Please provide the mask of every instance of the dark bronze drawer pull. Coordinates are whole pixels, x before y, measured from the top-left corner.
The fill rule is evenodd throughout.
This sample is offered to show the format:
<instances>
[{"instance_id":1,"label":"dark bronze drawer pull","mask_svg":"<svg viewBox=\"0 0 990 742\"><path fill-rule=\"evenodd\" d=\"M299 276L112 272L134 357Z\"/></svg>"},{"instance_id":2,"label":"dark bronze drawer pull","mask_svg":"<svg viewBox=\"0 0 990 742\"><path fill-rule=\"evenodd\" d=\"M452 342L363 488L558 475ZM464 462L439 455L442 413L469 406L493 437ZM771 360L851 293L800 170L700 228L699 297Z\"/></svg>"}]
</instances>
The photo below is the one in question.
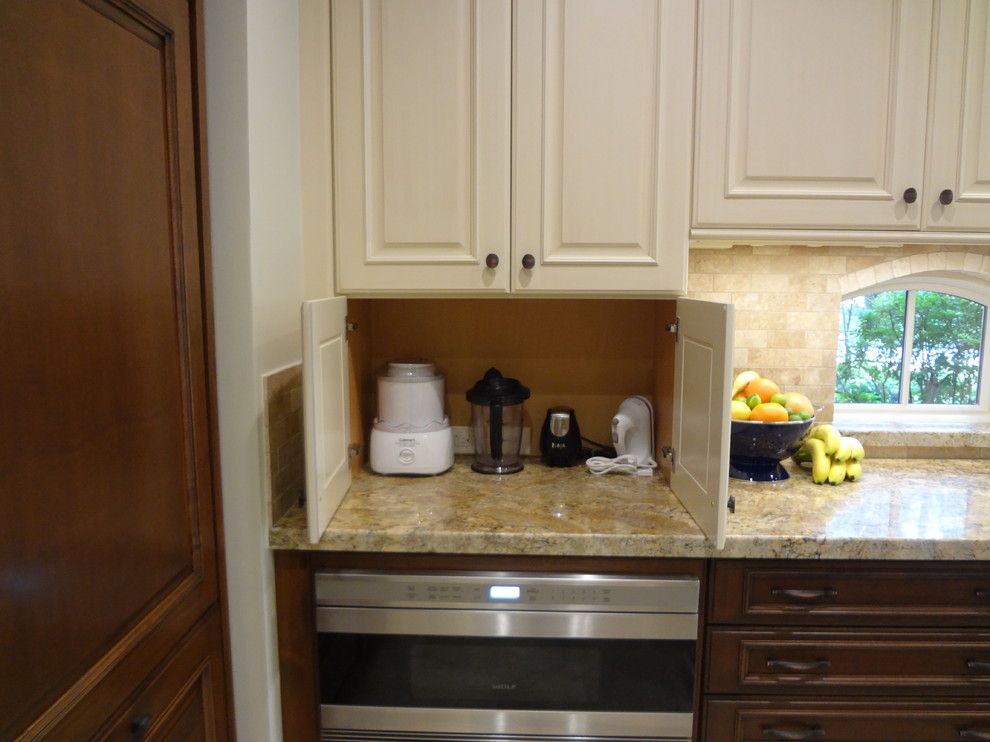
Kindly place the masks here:
<instances>
[{"instance_id":1,"label":"dark bronze drawer pull","mask_svg":"<svg viewBox=\"0 0 990 742\"><path fill-rule=\"evenodd\" d=\"M131 738L132 742L142 742L150 726L152 718L149 714L144 714L132 720L130 726Z\"/></svg>"},{"instance_id":2,"label":"dark bronze drawer pull","mask_svg":"<svg viewBox=\"0 0 990 742\"><path fill-rule=\"evenodd\" d=\"M808 589L773 587L770 594L775 597L784 597L794 601L805 603L819 603L834 599L837 595L837 591L833 588L829 587L818 589Z\"/></svg>"},{"instance_id":3,"label":"dark bronze drawer pull","mask_svg":"<svg viewBox=\"0 0 990 742\"><path fill-rule=\"evenodd\" d=\"M990 741L990 732L975 730L973 729L963 728L959 730L959 738L967 740L979 740Z\"/></svg>"},{"instance_id":4,"label":"dark bronze drawer pull","mask_svg":"<svg viewBox=\"0 0 990 742\"><path fill-rule=\"evenodd\" d=\"M981 599L985 599L990 598L990 589L975 589L975 597Z\"/></svg>"},{"instance_id":5,"label":"dark bronze drawer pull","mask_svg":"<svg viewBox=\"0 0 990 742\"><path fill-rule=\"evenodd\" d=\"M826 659L802 662L798 661L789 661L772 658L768 658L767 663L768 668L775 671L790 672L809 672L828 669L831 665L830 661Z\"/></svg>"},{"instance_id":6,"label":"dark bronze drawer pull","mask_svg":"<svg viewBox=\"0 0 990 742\"><path fill-rule=\"evenodd\" d=\"M794 730L780 729L770 726L763 726L762 731L763 737L774 740L799 741L806 740L821 739L825 738L825 730L821 727L817 725L800 730Z\"/></svg>"},{"instance_id":7,"label":"dark bronze drawer pull","mask_svg":"<svg viewBox=\"0 0 990 742\"><path fill-rule=\"evenodd\" d=\"M990 661L982 660L967 660L967 669L983 673L990 673Z\"/></svg>"}]
</instances>

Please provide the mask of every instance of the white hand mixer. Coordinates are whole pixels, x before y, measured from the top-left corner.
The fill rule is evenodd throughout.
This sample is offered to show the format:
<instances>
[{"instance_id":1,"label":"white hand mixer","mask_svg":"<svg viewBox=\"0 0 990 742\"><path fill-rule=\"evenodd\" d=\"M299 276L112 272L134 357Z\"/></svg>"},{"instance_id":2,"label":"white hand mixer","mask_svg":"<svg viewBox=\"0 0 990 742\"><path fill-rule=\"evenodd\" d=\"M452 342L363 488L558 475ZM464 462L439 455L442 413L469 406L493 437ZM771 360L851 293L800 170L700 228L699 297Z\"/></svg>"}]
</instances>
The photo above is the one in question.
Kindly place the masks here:
<instances>
[{"instance_id":1,"label":"white hand mixer","mask_svg":"<svg viewBox=\"0 0 990 742\"><path fill-rule=\"evenodd\" d=\"M624 399L612 420L612 440L617 454L616 458L594 457L587 459L587 465L592 474L603 474L611 472L630 474L641 476L651 476L658 463L653 459L654 439L654 425L652 405L646 397L637 395Z\"/></svg>"}]
</instances>

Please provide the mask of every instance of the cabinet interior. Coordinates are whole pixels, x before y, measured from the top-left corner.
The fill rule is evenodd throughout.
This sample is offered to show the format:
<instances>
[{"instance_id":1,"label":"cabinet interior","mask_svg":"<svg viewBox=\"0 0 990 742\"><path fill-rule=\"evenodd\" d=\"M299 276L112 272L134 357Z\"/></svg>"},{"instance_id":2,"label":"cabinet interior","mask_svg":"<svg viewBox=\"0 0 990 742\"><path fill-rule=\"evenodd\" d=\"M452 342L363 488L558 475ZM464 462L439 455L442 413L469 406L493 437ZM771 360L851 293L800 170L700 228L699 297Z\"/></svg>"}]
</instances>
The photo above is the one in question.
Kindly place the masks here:
<instances>
[{"instance_id":1,"label":"cabinet interior","mask_svg":"<svg viewBox=\"0 0 990 742\"><path fill-rule=\"evenodd\" d=\"M492 366L530 387L533 396L525 403L525 417L531 431L531 451L538 455L539 434L547 408L558 404L574 407L583 436L604 443L610 441L610 420L621 401L629 395L644 394L654 403L657 448L670 443L672 424L672 399L674 364L674 337L663 327L677 316L675 300L505 299L360 299L348 301L348 319L359 326L349 337L350 368L351 442L361 444L361 455L355 458L355 468L364 467L372 421L376 413L376 376L393 360L425 359L436 363L446 377L446 406L453 426L469 425L470 408L465 391Z\"/></svg>"}]
</instances>

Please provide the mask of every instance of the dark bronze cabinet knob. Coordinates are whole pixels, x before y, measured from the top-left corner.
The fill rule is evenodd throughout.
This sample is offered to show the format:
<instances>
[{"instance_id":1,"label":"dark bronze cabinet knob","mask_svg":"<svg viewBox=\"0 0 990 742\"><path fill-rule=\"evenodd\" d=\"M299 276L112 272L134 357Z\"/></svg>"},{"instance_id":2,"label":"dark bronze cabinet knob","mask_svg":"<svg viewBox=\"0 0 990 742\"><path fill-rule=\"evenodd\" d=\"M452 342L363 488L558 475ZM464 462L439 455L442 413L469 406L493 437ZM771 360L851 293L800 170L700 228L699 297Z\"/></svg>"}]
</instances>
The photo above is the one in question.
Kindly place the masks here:
<instances>
[{"instance_id":1,"label":"dark bronze cabinet knob","mask_svg":"<svg viewBox=\"0 0 990 742\"><path fill-rule=\"evenodd\" d=\"M522 265L524 269L529 270L533 269L535 265L535 259L533 255L529 254L525 254L522 259Z\"/></svg>"},{"instance_id":2,"label":"dark bronze cabinet knob","mask_svg":"<svg viewBox=\"0 0 990 742\"><path fill-rule=\"evenodd\" d=\"M151 724L151 716L148 714L144 714L132 720L130 727L132 742L142 742Z\"/></svg>"},{"instance_id":3,"label":"dark bronze cabinet knob","mask_svg":"<svg viewBox=\"0 0 990 742\"><path fill-rule=\"evenodd\" d=\"M947 205L951 204L954 199L954 195L952 189L944 189L939 196L939 200L942 205Z\"/></svg>"},{"instance_id":4,"label":"dark bronze cabinet knob","mask_svg":"<svg viewBox=\"0 0 990 742\"><path fill-rule=\"evenodd\" d=\"M904 191L903 196L903 200L908 204L913 204L917 199L918 194L916 189L913 187L909 187Z\"/></svg>"},{"instance_id":5,"label":"dark bronze cabinet knob","mask_svg":"<svg viewBox=\"0 0 990 742\"><path fill-rule=\"evenodd\" d=\"M485 263L487 267L491 269L495 269L499 264L499 256L493 253L487 255Z\"/></svg>"}]
</instances>

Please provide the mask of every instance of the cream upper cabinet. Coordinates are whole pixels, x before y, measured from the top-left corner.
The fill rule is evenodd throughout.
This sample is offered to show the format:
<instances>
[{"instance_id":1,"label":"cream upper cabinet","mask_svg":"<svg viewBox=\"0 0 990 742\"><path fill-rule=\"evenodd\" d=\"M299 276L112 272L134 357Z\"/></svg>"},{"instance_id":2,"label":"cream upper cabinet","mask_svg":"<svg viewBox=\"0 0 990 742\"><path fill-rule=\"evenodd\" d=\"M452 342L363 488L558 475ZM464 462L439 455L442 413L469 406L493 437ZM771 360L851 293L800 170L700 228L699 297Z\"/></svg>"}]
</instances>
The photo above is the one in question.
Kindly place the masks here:
<instances>
[{"instance_id":1,"label":"cream upper cabinet","mask_svg":"<svg viewBox=\"0 0 990 742\"><path fill-rule=\"evenodd\" d=\"M930 154L922 213L923 225L928 229L951 231L990 229L990 0L947 0L940 3L937 28L932 111L928 145Z\"/></svg>"},{"instance_id":2,"label":"cream upper cabinet","mask_svg":"<svg viewBox=\"0 0 990 742\"><path fill-rule=\"evenodd\" d=\"M667 294L685 291L690 202L696 4L691 0L369 0L333 0L331 18L334 235L337 291L351 295L479 295L512 291L533 294Z\"/></svg>"},{"instance_id":3,"label":"cream upper cabinet","mask_svg":"<svg viewBox=\"0 0 990 742\"><path fill-rule=\"evenodd\" d=\"M512 291L531 293L644 293L679 292L685 290L690 203L695 6L686 0L520 0L514 4Z\"/></svg>"},{"instance_id":4,"label":"cream upper cabinet","mask_svg":"<svg viewBox=\"0 0 990 742\"><path fill-rule=\"evenodd\" d=\"M349 294L428 294L505 293L509 288L511 7L509 0L333 0L331 17L334 229L338 292Z\"/></svg>"},{"instance_id":5,"label":"cream upper cabinet","mask_svg":"<svg viewBox=\"0 0 990 742\"><path fill-rule=\"evenodd\" d=\"M845 229L918 229L921 223L926 124L933 9L931 0L702 0L700 7L700 43L694 227L719 227ZM918 195L911 204L904 194L912 187Z\"/></svg>"}]
</instances>

